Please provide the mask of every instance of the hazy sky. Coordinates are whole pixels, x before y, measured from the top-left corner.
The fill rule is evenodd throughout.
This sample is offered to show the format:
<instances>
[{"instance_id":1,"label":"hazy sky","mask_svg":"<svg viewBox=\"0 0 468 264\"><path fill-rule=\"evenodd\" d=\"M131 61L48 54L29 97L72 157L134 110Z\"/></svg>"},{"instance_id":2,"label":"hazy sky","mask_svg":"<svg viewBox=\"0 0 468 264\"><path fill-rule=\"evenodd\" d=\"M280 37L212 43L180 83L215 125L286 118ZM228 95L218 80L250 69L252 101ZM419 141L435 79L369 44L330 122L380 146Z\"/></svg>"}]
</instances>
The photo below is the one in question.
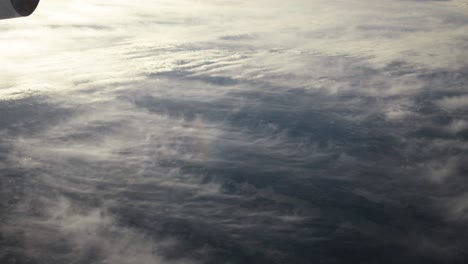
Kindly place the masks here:
<instances>
[{"instance_id":1,"label":"hazy sky","mask_svg":"<svg viewBox=\"0 0 468 264\"><path fill-rule=\"evenodd\" d=\"M99 0L43 0L32 17L0 21L0 263L111 263L115 264L214 263L465 263L468 256L468 181L468 10L466 1L419 0L255 0L251 1L193 0Z\"/></svg>"}]
</instances>

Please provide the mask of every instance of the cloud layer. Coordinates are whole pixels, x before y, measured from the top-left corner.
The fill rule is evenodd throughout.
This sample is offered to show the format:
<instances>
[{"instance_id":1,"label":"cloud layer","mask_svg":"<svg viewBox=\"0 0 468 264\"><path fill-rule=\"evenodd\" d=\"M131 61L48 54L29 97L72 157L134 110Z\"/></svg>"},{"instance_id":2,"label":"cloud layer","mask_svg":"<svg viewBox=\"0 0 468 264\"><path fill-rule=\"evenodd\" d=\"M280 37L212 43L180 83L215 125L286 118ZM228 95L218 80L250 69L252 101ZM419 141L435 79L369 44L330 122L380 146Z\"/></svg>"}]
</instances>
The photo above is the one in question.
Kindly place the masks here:
<instances>
[{"instance_id":1,"label":"cloud layer","mask_svg":"<svg viewBox=\"0 0 468 264\"><path fill-rule=\"evenodd\" d=\"M467 48L468 16L460 1L274 1L137 1L73 1L53 0L44 2L31 18L8 21L0 23L0 81L0 263L191 263L461 263L468 258L466 245L468 206L466 182L468 151L468 81Z\"/></svg>"}]
</instances>

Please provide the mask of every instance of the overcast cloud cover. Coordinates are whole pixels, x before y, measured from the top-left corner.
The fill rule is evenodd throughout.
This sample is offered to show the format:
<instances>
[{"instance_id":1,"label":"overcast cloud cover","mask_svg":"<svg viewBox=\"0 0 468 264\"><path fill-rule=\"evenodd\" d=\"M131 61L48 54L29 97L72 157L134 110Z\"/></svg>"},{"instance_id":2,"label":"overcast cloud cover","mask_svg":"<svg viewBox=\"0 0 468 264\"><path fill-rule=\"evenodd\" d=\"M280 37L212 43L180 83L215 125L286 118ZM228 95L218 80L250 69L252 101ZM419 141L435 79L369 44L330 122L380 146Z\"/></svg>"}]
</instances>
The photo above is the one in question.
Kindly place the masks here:
<instances>
[{"instance_id":1,"label":"overcast cloud cover","mask_svg":"<svg viewBox=\"0 0 468 264\"><path fill-rule=\"evenodd\" d=\"M57 264L270 263L468 263L468 6L466 1L420 0L255 0L251 1L193 0L44 0L31 18L0 21L0 264Z\"/></svg>"}]
</instances>

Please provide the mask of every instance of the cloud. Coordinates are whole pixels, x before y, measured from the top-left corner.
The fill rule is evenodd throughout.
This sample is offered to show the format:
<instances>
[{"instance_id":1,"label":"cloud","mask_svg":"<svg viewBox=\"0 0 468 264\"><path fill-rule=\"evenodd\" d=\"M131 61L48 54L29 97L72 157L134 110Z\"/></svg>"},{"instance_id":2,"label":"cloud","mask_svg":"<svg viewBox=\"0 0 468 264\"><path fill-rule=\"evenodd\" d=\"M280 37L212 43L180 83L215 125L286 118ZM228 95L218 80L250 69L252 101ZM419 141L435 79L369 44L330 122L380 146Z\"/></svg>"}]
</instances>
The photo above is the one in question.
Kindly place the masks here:
<instances>
[{"instance_id":1,"label":"cloud","mask_svg":"<svg viewBox=\"0 0 468 264\"><path fill-rule=\"evenodd\" d=\"M450 212L450 217L464 221L466 221L466 220L468 216L468 198L466 194L464 194L449 200L447 203L447 207L449 208Z\"/></svg>"},{"instance_id":2,"label":"cloud","mask_svg":"<svg viewBox=\"0 0 468 264\"><path fill-rule=\"evenodd\" d=\"M412 263L428 259L463 260L466 230L452 231L453 226L464 227L464 213L466 130L465 118L466 92L466 16L447 1L389 1L384 2L366 1L255 1L245 2L207 1L75 1L52 0L42 4L33 17L1 23L0 64L7 65L0 74L0 150L2 199L2 234L9 238L0 260L10 255L39 261L54 256L61 263L185 263L364 262L392 263L396 255ZM399 253L389 254L388 247Z\"/></svg>"},{"instance_id":3,"label":"cloud","mask_svg":"<svg viewBox=\"0 0 468 264\"><path fill-rule=\"evenodd\" d=\"M468 96L465 95L463 96L449 97L441 99L436 103L442 108L442 109L450 111L465 110L468 106Z\"/></svg>"},{"instance_id":4,"label":"cloud","mask_svg":"<svg viewBox=\"0 0 468 264\"><path fill-rule=\"evenodd\" d=\"M56 201L50 201L42 218L31 223L32 218L22 220L21 223L31 227L24 234L24 238L29 245L26 249L29 256L36 259L52 258L64 261L71 261L93 263L103 262L122 263L195 263L194 261L184 260L169 260L160 255L177 241L161 241L157 242L139 232L120 225L110 214L100 209L85 208L72 204L69 199L57 197Z\"/></svg>"}]
</instances>

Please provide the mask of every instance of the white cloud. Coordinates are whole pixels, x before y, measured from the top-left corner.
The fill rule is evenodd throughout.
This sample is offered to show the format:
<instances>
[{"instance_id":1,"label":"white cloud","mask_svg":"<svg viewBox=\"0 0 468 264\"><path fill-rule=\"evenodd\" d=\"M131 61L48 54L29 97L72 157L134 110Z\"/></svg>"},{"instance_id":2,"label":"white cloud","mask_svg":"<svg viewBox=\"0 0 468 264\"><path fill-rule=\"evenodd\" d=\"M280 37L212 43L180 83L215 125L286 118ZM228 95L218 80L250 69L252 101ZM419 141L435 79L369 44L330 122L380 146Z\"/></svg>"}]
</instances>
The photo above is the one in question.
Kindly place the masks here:
<instances>
[{"instance_id":1,"label":"white cloud","mask_svg":"<svg viewBox=\"0 0 468 264\"><path fill-rule=\"evenodd\" d=\"M468 96L463 96L449 97L441 99L436 103L443 109L449 111L453 111L464 110L468 109Z\"/></svg>"},{"instance_id":2,"label":"white cloud","mask_svg":"<svg viewBox=\"0 0 468 264\"><path fill-rule=\"evenodd\" d=\"M55 230L56 233L50 234L47 243L64 243L59 241L61 239L66 241L72 245L72 252L69 252L67 257L68 261L73 261L82 259L91 258L87 261L105 263L128 264L128 263L143 264L151 263L158 264L167 263L184 264L195 263L194 261L184 260L167 260L160 256L162 250L167 246L171 246L175 241L161 241L157 242L145 235L120 225L106 212L101 209L84 209L72 204L70 201L62 197L49 205L47 215L45 219L32 224L39 225L44 230ZM95 251L97 259L93 259L91 251ZM37 254L44 256L46 252Z\"/></svg>"},{"instance_id":3,"label":"white cloud","mask_svg":"<svg viewBox=\"0 0 468 264\"><path fill-rule=\"evenodd\" d=\"M468 219L468 194L464 194L459 196L446 199L446 208L448 208L450 218L453 219L465 221Z\"/></svg>"},{"instance_id":4,"label":"white cloud","mask_svg":"<svg viewBox=\"0 0 468 264\"><path fill-rule=\"evenodd\" d=\"M468 129L468 121L459 119L458 120L454 120L447 128L448 131L452 133L458 133L460 132Z\"/></svg>"}]
</instances>

